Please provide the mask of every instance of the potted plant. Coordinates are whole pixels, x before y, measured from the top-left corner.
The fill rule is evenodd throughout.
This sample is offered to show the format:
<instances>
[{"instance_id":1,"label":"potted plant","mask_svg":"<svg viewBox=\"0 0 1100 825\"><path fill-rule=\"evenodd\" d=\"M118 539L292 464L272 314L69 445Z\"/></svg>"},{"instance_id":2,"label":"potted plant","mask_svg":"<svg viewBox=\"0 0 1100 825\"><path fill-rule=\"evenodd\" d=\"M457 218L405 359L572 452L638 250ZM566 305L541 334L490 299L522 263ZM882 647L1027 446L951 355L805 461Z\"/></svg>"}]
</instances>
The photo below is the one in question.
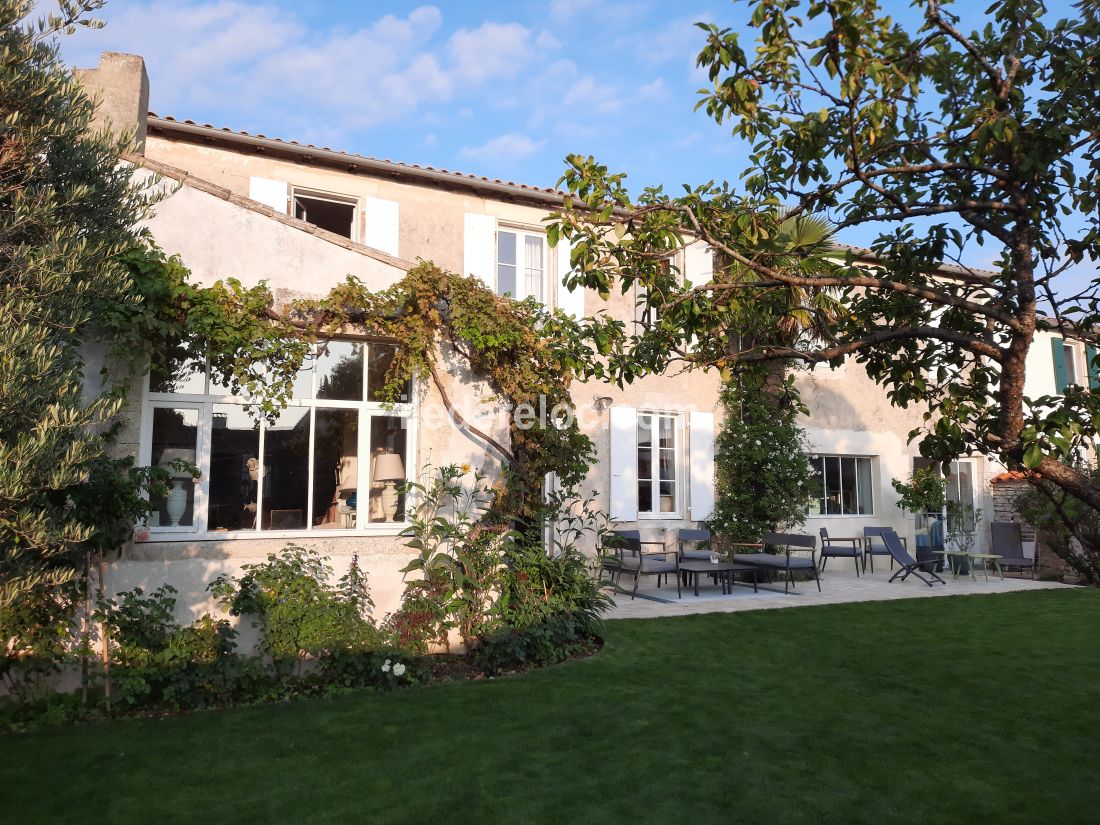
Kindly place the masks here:
<instances>
[{"instance_id":1,"label":"potted plant","mask_svg":"<svg viewBox=\"0 0 1100 825\"><path fill-rule=\"evenodd\" d=\"M935 549L943 549L943 512L946 505L946 481L936 467L924 467L914 471L907 483L894 478L890 482L899 495L898 507L917 516L918 529L927 524L928 543ZM942 561L936 564L937 571L942 571Z\"/></svg>"}]
</instances>

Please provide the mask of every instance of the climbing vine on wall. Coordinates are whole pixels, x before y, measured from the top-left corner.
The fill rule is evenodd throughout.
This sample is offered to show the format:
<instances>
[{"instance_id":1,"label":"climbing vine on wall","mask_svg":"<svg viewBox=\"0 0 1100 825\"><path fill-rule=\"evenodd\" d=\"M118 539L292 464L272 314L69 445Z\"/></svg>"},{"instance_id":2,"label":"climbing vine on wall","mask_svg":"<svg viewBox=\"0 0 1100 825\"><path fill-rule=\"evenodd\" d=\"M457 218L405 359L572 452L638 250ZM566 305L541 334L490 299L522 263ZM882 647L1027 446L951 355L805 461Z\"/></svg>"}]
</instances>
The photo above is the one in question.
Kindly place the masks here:
<instances>
[{"instance_id":1,"label":"climbing vine on wall","mask_svg":"<svg viewBox=\"0 0 1100 825\"><path fill-rule=\"evenodd\" d=\"M533 528L539 520L545 476L554 472L563 488L574 489L586 475L593 456L593 444L577 427L569 389L574 380L602 376L602 364L573 319L550 311L534 300L518 301L496 295L475 278L454 275L429 262L420 262L396 285L374 292L352 276L321 298L297 300L278 307L265 284L247 288L231 278L208 287L194 286L183 263L153 247L132 250L126 257L139 299L130 306L119 306L105 322L118 351L137 363L151 360L182 372L206 361L215 380L252 399L256 413L273 417L289 401L295 376L316 343L340 334L361 335L395 343L399 349L387 373L383 397L394 401L407 379L432 380L449 406L439 374L438 358L448 348L466 362L473 376L486 382L507 407L529 404L534 416L509 416L509 443L501 444L475 427L468 427L499 454L505 469L489 517ZM561 415L557 421L548 413L556 409Z\"/></svg>"},{"instance_id":2,"label":"climbing vine on wall","mask_svg":"<svg viewBox=\"0 0 1100 825\"><path fill-rule=\"evenodd\" d=\"M793 387L793 379L788 375L777 388L769 375L762 370L740 372L724 382L720 398L724 414L722 429L716 441L716 504L710 524L715 533L736 542L758 542L763 533L801 525L806 519L810 500L815 491L808 455L809 447L805 432L796 419L804 409Z\"/></svg>"}]
</instances>

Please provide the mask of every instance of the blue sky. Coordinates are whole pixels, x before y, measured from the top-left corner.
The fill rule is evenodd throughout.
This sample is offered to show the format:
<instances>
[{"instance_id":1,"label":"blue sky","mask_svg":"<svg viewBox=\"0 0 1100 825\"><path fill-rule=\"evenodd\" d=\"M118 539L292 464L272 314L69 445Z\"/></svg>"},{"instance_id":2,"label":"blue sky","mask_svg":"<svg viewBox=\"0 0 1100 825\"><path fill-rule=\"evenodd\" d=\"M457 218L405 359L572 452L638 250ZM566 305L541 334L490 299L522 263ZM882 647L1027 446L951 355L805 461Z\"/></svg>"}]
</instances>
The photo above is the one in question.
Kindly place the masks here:
<instances>
[{"instance_id":1,"label":"blue sky","mask_svg":"<svg viewBox=\"0 0 1100 825\"><path fill-rule=\"evenodd\" d=\"M693 65L704 40L694 21L709 21L741 30L744 43L752 40L747 3L724 0L513 0L509 2L298 2L275 0L111 0L97 16L108 23L102 30L82 30L63 41L63 56L76 67L93 66L104 49L143 54L151 80L151 107L156 113L358 153L547 186L556 184L568 153L592 154L613 171L627 172L631 192L658 183L678 192L681 184L738 178L747 162L745 148L693 106L707 77ZM966 30L978 23L984 5L967 1L954 4ZM908 0L884 0L882 7L911 25L917 17ZM840 241L868 246L877 233L872 226L845 231ZM990 266L996 254L990 246L966 250L969 265ZM1067 0L1051 0L1052 17L1073 13Z\"/></svg>"},{"instance_id":2,"label":"blue sky","mask_svg":"<svg viewBox=\"0 0 1100 825\"><path fill-rule=\"evenodd\" d=\"M371 155L549 186L558 181L568 152L592 153L613 168L628 172L634 186L736 177L741 164L727 131L691 111L705 78L693 67L703 36L692 24L698 19L729 23L747 17L746 9L724 1L694 4L589 0L517 0L509 3L455 2L428 5L409 2L250 2L246 0L186 0L145 2L111 0L99 15L108 25L101 31L81 31L64 43L63 54L74 65L91 66L105 49L143 54L151 80L151 108L158 113Z\"/></svg>"}]
</instances>

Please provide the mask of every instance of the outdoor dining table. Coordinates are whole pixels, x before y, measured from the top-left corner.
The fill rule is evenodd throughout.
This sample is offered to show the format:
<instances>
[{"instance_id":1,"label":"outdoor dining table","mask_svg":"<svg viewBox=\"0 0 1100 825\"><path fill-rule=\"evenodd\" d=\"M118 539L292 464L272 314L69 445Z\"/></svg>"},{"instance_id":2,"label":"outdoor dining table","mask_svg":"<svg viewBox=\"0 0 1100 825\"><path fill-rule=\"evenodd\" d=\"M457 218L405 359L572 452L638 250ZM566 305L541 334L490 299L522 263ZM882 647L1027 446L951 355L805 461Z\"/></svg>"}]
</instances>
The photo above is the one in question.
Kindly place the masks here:
<instances>
[{"instance_id":1,"label":"outdoor dining table","mask_svg":"<svg viewBox=\"0 0 1100 825\"><path fill-rule=\"evenodd\" d=\"M693 592L696 597L700 596L699 589L700 576L713 575L721 582L723 595L731 595L734 582L733 578L736 573L743 572L752 574L754 592L758 592L757 568L752 565L721 561L715 562L701 560L697 561L682 561L679 566L680 571L689 574L693 579Z\"/></svg>"},{"instance_id":2,"label":"outdoor dining table","mask_svg":"<svg viewBox=\"0 0 1100 825\"><path fill-rule=\"evenodd\" d=\"M999 563L1001 555L957 550L938 550L935 554L944 556L946 562L951 570L953 579L958 580L960 563L963 559L967 559L972 580L976 581L975 568L974 562L978 561L982 562L982 566L986 581L988 581L988 563L992 563L995 571L1004 579L1004 575Z\"/></svg>"}]
</instances>

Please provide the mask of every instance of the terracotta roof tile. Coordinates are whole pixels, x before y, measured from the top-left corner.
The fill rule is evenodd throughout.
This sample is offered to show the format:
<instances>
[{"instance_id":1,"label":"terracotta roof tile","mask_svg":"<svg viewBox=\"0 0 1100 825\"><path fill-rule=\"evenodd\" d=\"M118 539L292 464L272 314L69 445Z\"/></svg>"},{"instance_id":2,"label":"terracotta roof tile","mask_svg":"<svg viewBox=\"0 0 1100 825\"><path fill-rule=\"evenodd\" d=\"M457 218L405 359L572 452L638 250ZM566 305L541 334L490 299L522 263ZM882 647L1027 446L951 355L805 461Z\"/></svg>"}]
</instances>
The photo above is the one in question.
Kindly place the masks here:
<instances>
[{"instance_id":1,"label":"terracotta roof tile","mask_svg":"<svg viewBox=\"0 0 1100 825\"><path fill-rule=\"evenodd\" d=\"M565 196L566 192L552 188L534 186L498 178L492 178L425 165L407 163L337 150L326 146L317 146L313 144L304 144L294 140L267 136L259 133L253 134L243 130L236 130L225 127L217 127L208 123L199 123L190 119L181 120L170 116L163 116L149 111L150 126L155 128L158 122L168 124L177 123L209 130L215 132L254 138L270 141L289 147L330 152L343 156L351 160L359 160L385 164L397 170L413 170L448 175L460 180L490 183L515 189L520 191L539 193L545 195Z\"/></svg>"}]
</instances>

